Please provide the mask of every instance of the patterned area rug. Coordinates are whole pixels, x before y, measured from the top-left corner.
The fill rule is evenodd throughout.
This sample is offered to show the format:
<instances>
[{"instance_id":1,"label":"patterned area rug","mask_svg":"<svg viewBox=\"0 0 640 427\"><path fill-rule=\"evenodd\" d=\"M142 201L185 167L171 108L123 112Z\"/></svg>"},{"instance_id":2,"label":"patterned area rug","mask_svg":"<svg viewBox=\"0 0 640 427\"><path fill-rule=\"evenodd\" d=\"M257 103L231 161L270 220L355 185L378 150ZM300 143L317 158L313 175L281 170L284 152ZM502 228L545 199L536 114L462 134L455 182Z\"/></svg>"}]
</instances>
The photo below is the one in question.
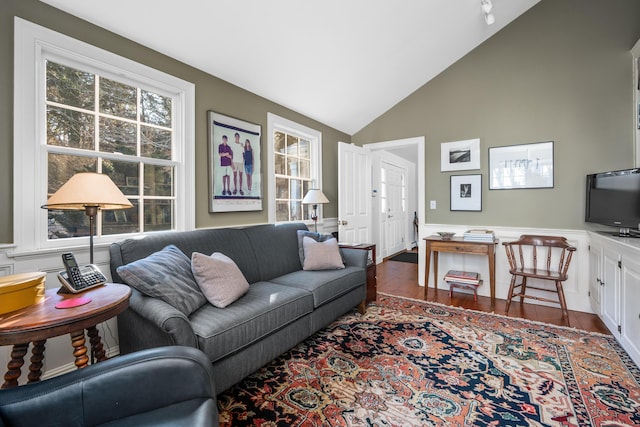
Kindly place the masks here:
<instances>
[{"instance_id":1,"label":"patterned area rug","mask_svg":"<svg viewBox=\"0 0 640 427\"><path fill-rule=\"evenodd\" d=\"M640 425L640 371L612 337L565 328L379 294L377 303L369 306L365 315L348 314L274 361L219 397L220 426L558 426L601 426L612 427Z\"/></svg>"}]
</instances>

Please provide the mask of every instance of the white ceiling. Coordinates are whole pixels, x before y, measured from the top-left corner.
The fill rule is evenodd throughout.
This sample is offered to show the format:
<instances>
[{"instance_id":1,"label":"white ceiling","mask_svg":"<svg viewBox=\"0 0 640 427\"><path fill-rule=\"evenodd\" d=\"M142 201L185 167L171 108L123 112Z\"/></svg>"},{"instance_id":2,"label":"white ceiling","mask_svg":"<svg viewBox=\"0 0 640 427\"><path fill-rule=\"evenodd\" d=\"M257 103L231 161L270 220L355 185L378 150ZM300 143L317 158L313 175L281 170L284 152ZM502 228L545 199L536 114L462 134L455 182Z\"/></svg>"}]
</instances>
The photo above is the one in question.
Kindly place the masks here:
<instances>
[{"instance_id":1,"label":"white ceiling","mask_svg":"<svg viewBox=\"0 0 640 427\"><path fill-rule=\"evenodd\" d=\"M352 135L416 90L527 10L540 0L493 0L496 23L488 27L483 19L480 0L141 0L40 0L46 3L190 65L346 133Z\"/></svg>"}]
</instances>

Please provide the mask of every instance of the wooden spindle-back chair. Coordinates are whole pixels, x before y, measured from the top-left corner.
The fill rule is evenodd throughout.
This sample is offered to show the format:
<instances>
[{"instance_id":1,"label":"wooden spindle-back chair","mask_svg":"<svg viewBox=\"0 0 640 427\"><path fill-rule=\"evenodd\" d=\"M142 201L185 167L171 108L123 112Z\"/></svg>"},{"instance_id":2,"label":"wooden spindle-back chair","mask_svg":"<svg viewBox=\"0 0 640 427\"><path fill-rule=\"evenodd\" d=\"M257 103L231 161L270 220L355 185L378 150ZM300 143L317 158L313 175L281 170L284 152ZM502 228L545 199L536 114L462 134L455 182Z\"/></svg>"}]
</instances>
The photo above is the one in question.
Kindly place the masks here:
<instances>
[{"instance_id":1,"label":"wooden spindle-back chair","mask_svg":"<svg viewBox=\"0 0 640 427\"><path fill-rule=\"evenodd\" d=\"M571 246L564 237L558 236L522 235L517 241L509 242L503 242L509 263L509 271L512 275L506 307L506 313L508 313L513 297L520 297L521 305L526 297L541 301L556 303L560 305L564 316L566 316L567 325L569 325L569 317L562 283L568 279L567 273L575 247ZM555 289L531 286L527 284L527 278L554 281ZM542 297L525 293L528 289L534 289L549 292L554 292L558 294L557 300ZM538 260L538 254L547 258ZM516 283L519 277L521 283ZM514 293L518 287L519 293Z\"/></svg>"}]
</instances>

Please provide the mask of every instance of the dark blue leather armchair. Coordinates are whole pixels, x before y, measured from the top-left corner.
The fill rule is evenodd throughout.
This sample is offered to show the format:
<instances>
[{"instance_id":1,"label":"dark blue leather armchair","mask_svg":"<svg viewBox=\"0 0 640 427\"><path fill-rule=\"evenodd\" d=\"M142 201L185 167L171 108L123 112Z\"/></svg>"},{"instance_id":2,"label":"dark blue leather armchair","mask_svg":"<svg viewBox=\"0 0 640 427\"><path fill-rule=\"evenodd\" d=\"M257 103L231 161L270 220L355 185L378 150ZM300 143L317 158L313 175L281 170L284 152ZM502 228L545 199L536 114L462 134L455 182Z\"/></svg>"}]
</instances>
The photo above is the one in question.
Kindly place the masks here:
<instances>
[{"instance_id":1,"label":"dark blue leather armchair","mask_svg":"<svg viewBox=\"0 0 640 427\"><path fill-rule=\"evenodd\" d=\"M114 358L61 376L11 389L0 390L0 426L148 426L218 426L218 416L215 387L210 360L201 351L190 347L170 346L145 350Z\"/></svg>"}]
</instances>

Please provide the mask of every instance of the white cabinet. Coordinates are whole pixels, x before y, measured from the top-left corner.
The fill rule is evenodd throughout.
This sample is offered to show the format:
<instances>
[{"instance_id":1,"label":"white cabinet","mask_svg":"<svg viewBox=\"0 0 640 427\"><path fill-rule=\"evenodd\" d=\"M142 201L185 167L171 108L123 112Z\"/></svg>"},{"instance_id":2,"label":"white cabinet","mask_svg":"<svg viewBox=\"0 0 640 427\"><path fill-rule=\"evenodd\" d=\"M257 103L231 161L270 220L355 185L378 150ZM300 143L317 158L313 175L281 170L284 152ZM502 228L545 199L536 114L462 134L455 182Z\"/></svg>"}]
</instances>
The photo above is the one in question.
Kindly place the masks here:
<instances>
[{"instance_id":1,"label":"white cabinet","mask_svg":"<svg viewBox=\"0 0 640 427\"><path fill-rule=\"evenodd\" d=\"M630 355L640 355L640 256L637 254L629 256L623 253L621 263L621 304L620 321L621 327L619 340L622 345ZM638 359L632 356L637 364Z\"/></svg>"},{"instance_id":2,"label":"white cabinet","mask_svg":"<svg viewBox=\"0 0 640 427\"><path fill-rule=\"evenodd\" d=\"M623 238L597 233L589 232L590 238L590 263L595 264L590 266L590 295L593 308L598 313L605 324L636 364L640 366L640 238ZM600 284L600 290L599 294L593 289ZM595 309L599 297L599 311Z\"/></svg>"},{"instance_id":3,"label":"white cabinet","mask_svg":"<svg viewBox=\"0 0 640 427\"><path fill-rule=\"evenodd\" d=\"M601 299L602 305L601 318L609 330L616 336L620 325L620 280L619 253L606 246L603 249L603 257L601 287L602 285Z\"/></svg>"},{"instance_id":4,"label":"white cabinet","mask_svg":"<svg viewBox=\"0 0 640 427\"><path fill-rule=\"evenodd\" d=\"M602 247L596 243L589 243L589 295L591 308L596 314L601 315L602 309L601 303L602 273Z\"/></svg>"}]
</instances>

